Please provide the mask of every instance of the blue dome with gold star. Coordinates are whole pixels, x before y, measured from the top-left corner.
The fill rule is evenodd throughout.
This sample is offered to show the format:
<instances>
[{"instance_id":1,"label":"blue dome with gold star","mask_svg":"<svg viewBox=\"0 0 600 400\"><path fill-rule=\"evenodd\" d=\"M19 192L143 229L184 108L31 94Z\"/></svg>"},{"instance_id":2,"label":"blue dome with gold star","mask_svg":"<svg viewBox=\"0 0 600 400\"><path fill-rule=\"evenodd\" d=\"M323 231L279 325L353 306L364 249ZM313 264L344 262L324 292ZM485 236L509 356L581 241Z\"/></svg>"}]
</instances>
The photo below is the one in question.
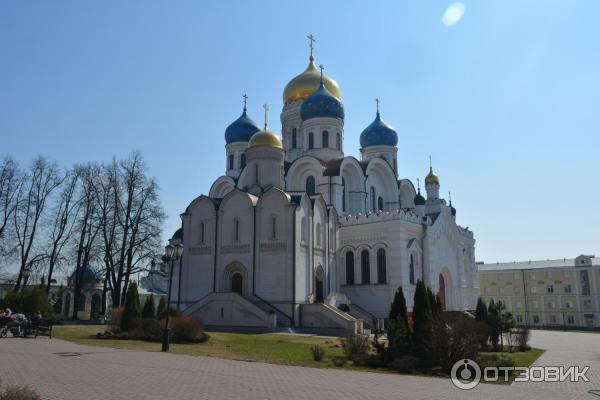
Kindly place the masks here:
<instances>
[{"instance_id":1,"label":"blue dome with gold star","mask_svg":"<svg viewBox=\"0 0 600 400\"><path fill-rule=\"evenodd\" d=\"M341 119L345 117L343 104L326 88L322 80L319 87L319 88L302 103L300 113L301 119L304 121L314 118L323 117Z\"/></svg>"},{"instance_id":2,"label":"blue dome with gold star","mask_svg":"<svg viewBox=\"0 0 600 400\"><path fill-rule=\"evenodd\" d=\"M257 132L260 131L260 127L248 116L245 108L241 116L227 127L225 133L225 139L227 144L238 142L248 142L253 135Z\"/></svg>"},{"instance_id":3,"label":"blue dome with gold star","mask_svg":"<svg viewBox=\"0 0 600 400\"><path fill-rule=\"evenodd\" d=\"M360 134L360 144L362 148L373 146L396 146L398 142L398 137L396 131L381 119L379 112L377 112L376 119Z\"/></svg>"}]
</instances>

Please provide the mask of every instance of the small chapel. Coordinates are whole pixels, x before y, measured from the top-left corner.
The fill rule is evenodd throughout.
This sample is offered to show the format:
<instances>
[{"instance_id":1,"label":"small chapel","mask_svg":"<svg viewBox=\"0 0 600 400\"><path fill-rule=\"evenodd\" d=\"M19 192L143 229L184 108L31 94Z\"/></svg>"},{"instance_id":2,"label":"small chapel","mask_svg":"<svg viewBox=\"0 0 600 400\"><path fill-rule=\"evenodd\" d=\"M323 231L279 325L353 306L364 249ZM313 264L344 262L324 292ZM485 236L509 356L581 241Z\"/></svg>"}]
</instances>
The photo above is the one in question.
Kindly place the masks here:
<instances>
[{"instance_id":1,"label":"small chapel","mask_svg":"<svg viewBox=\"0 0 600 400\"><path fill-rule=\"evenodd\" d=\"M457 224L457 213L451 202L440 197L440 179L431 166L424 180L425 197L411 180L402 176L402 160L398 160L398 133L380 114L378 101L374 119L360 134L360 159L344 154L344 137L358 133L344 131L345 112L340 88L337 82L316 66L313 54L314 37L310 35L310 54L307 68L284 87L281 137L267 128L268 105L264 105L264 121L261 128L247 113L245 95L242 114L225 129L225 171L214 182L208 193L195 198L181 215L182 225L170 241L183 244L182 262L175 264L171 298L183 313L200 316L208 326L249 329L297 328L343 334L361 332L375 323L384 327L396 289L402 286L410 312L416 284L420 279L439 296L445 311L474 310L479 290L473 232ZM407 135L405 145L414 147Z\"/></svg>"}]
</instances>

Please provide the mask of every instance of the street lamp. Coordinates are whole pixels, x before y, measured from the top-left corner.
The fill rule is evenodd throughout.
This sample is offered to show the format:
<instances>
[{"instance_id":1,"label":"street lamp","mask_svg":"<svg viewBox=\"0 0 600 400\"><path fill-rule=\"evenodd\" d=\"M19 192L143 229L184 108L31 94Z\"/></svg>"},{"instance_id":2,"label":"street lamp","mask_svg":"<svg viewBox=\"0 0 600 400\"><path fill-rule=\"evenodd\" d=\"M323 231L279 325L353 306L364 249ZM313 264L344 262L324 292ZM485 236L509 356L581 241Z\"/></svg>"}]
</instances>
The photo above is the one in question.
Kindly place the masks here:
<instances>
[{"instance_id":1,"label":"street lamp","mask_svg":"<svg viewBox=\"0 0 600 400\"><path fill-rule=\"evenodd\" d=\"M181 257L183 250L183 245L179 243L175 244L170 244L166 246L166 252L167 258L170 262L170 267L168 289L167 307L166 316L165 326L163 335L162 352L168 352L169 350L170 329L169 322L170 312L172 279L173 277L174 261L179 259Z\"/></svg>"}]
</instances>

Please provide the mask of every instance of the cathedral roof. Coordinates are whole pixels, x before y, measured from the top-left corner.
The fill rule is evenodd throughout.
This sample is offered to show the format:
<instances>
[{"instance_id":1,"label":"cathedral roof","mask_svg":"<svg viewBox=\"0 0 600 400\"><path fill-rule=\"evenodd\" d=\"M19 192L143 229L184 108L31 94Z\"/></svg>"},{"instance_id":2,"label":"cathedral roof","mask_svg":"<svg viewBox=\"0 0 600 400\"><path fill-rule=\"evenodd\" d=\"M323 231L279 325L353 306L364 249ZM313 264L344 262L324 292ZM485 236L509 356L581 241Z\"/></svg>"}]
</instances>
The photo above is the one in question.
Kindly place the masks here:
<instances>
[{"instance_id":1,"label":"cathedral roof","mask_svg":"<svg viewBox=\"0 0 600 400\"><path fill-rule=\"evenodd\" d=\"M305 71L291 80L286 86L284 90L283 97L284 105L294 101L303 100L307 99L312 94L319 89L321 78L320 73L315 64L312 54L310 57L309 63ZM340 89L336 81L326 75L323 75L323 82L328 91L339 100L341 100L341 94Z\"/></svg>"},{"instance_id":2,"label":"cathedral roof","mask_svg":"<svg viewBox=\"0 0 600 400\"><path fill-rule=\"evenodd\" d=\"M325 117L339 119L344 119L344 106L324 85L323 81L321 81L318 90L308 97L302 104L300 111L301 120L305 121L312 118Z\"/></svg>"},{"instance_id":3,"label":"cathedral roof","mask_svg":"<svg viewBox=\"0 0 600 400\"><path fill-rule=\"evenodd\" d=\"M396 146L398 142L398 137L396 131L389 125L382 120L378 111L375 120L360 134L360 144L363 149L370 146L377 146L381 145L386 146Z\"/></svg>"},{"instance_id":4,"label":"cathedral roof","mask_svg":"<svg viewBox=\"0 0 600 400\"><path fill-rule=\"evenodd\" d=\"M251 138L249 142L249 147L265 146L269 147L273 147L283 149L283 145L281 140L274 132L270 131L265 128L254 134Z\"/></svg>"},{"instance_id":5,"label":"cathedral roof","mask_svg":"<svg viewBox=\"0 0 600 400\"><path fill-rule=\"evenodd\" d=\"M257 132L260 131L260 127L247 115L245 107L242 115L227 127L225 133L225 139L227 144L237 142L248 142L253 135Z\"/></svg>"}]
</instances>

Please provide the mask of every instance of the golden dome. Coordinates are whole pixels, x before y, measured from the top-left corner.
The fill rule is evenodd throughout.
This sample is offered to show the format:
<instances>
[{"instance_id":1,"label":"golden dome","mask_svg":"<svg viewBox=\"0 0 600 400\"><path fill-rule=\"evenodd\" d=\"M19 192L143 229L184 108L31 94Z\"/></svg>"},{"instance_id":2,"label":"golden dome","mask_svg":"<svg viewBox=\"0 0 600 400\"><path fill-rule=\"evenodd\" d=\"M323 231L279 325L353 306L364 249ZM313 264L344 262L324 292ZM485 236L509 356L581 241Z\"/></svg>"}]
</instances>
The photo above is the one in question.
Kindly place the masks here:
<instances>
[{"instance_id":1,"label":"golden dome","mask_svg":"<svg viewBox=\"0 0 600 400\"><path fill-rule=\"evenodd\" d=\"M306 99L319 88L320 82L320 72L314 63L314 59L311 55L308 66L305 71L291 80L286 86L284 90L283 97L284 104L288 104L289 102ZM323 75L323 82L328 91L339 100L341 101L341 94L340 89L336 81L325 75Z\"/></svg>"},{"instance_id":2,"label":"golden dome","mask_svg":"<svg viewBox=\"0 0 600 400\"><path fill-rule=\"evenodd\" d=\"M249 147L266 146L278 148L283 149L282 140L274 133L265 129L263 129L258 132L254 134L251 138L249 142Z\"/></svg>"},{"instance_id":3,"label":"golden dome","mask_svg":"<svg viewBox=\"0 0 600 400\"><path fill-rule=\"evenodd\" d=\"M439 179L438 175L433 172L432 167L430 167L430 171L428 175L426 176L425 180L425 184L428 185L433 184L437 184L439 187Z\"/></svg>"}]
</instances>

